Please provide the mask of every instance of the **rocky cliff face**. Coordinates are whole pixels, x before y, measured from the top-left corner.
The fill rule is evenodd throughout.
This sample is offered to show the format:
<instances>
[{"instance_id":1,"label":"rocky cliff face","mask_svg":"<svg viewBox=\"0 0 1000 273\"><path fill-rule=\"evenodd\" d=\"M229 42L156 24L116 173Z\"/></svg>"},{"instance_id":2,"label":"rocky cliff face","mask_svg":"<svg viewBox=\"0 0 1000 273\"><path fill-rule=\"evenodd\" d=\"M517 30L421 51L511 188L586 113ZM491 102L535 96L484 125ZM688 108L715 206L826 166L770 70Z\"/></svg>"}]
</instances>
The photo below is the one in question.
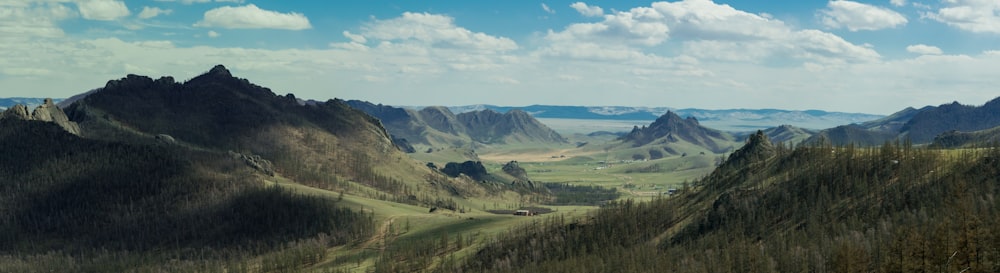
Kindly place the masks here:
<instances>
[{"instance_id":1,"label":"rocky cliff face","mask_svg":"<svg viewBox=\"0 0 1000 273\"><path fill-rule=\"evenodd\" d=\"M35 108L29 115L28 108L24 105L18 104L8 109L2 113L0 113L0 119L11 118L25 120L34 120L55 123L67 131L78 136L80 133L80 128L78 124L69 120L69 119L62 109L55 105L52 99L48 98L43 102L45 103Z\"/></svg>"}]
</instances>

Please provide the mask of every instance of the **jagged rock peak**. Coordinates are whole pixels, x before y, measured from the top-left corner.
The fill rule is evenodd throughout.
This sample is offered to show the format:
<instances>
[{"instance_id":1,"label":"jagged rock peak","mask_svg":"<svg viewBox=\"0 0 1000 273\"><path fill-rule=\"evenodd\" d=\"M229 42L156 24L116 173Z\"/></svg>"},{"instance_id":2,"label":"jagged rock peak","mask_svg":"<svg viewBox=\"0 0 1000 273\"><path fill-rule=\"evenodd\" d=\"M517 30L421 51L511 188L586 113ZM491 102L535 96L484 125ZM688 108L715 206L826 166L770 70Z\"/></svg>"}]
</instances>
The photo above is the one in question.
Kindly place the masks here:
<instances>
[{"instance_id":1,"label":"jagged rock peak","mask_svg":"<svg viewBox=\"0 0 1000 273\"><path fill-rule=\"evenodd\" d=\"M208 72L208 74L217 76L232 77L232 75L228 69L224 66L224 65L220 64L215 66Z\"/></svg>"},{"instance_id":2,"label":"jagged rock peak","mask_svg":"<svg viewBox=\"0 0 1000 273\"><path fill-rule=\"evenodd\" d=\"M759 130L755 133L750 135L745 145L730 155L725 164L729 166L739 166L751 163L764 161L774 155L775 149L768 137L762 130Z\"/></svg>"},{"instance_id":3,"label":"jagged rock peak","mask_svg":"<svg viewBox=\"0 0 1000 273\"><path fill-rule=\"evenodd\" d=\"M56 123L67 131L78 136L80 133L80 129L78 124L69 120L65 113L57 106L53 102L52 98L46 98L43 104L34 109L29 115L28 108L24 105L18 104L5 111L0 114L0 119L12 118L26 120L32 120Z\"/></svg>"}]
</instances>

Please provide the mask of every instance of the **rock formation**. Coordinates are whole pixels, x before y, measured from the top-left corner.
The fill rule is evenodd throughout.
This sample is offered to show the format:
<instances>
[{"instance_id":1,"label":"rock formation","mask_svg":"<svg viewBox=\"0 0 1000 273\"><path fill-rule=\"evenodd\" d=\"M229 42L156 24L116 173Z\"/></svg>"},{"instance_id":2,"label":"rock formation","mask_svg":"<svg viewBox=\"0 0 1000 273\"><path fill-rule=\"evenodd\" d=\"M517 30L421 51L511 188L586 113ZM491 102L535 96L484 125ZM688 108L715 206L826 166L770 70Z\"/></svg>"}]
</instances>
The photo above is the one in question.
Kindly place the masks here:
<instances>
[{"instance_id":1,"label":"rock formation","mask_svg":"<svg viewBox=\"0 0 1000 273\"><path fill-rule=\"evenodd\" d=\"M55 123L67 131L78 136L80 133L80 128L78 124L69 120L66 114L57 106L53 102L52 98L47 98L43 104L34 109L29 116L28 109L25 105L16 105L12 107L0 114L0 119L13 118L25 120L32 120Z\"/></svg>"}]
</instances>

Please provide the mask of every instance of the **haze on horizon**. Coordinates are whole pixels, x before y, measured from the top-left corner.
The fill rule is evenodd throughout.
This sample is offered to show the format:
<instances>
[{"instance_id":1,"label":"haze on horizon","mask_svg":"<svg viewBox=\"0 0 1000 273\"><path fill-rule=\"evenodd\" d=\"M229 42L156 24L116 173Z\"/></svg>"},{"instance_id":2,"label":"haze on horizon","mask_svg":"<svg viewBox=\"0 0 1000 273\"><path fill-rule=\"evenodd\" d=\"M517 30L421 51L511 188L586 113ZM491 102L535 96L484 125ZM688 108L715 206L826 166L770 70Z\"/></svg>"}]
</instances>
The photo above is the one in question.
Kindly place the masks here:
<instances>
[{"instance_id":1,"label":"haze on horizon","mask_svg":"<svg viewBox=\"0 0 1000 273\"><path fill-rule=\"evenodd\" d=\"M817 109L830 111L887 114L912 106L937 105L954 101L976 106L1000 95L995 89L1000 83L995 71L1000 71L1000 2L963 0L805 1L794 2L689 0L662 2L638 1L370 1L347 3L332 1L165 0L139 2L110 0L6 0L0 6L0 97L70 97L132 73L156 77L168 75L182 81L204 72L216 64L224 64L237 75L281 94L292 93L301 98L324 100L334 97L394 105L606 105L720 109L739 108Z\"/></svg>"}]
</instances>

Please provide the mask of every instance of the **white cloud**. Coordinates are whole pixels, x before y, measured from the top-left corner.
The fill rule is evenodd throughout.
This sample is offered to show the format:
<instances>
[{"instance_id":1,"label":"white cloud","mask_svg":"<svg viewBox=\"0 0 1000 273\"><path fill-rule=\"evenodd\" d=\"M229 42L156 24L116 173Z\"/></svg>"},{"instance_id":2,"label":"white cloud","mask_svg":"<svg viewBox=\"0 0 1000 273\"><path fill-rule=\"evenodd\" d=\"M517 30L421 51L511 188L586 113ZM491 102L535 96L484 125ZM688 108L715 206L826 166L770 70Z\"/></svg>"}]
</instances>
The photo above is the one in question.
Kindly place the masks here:
<instances>
[{"instance_id":1,"label":"white cloud","mask_svg":"<svg viewBox=\"0 0 1000 273\"><path fill-rule=\"evenodd\" d=\"M492 36L481 32L473 32L469 30L455 25L453 18L448 16L424 13L416 13L406 12L400 17L387 20L379 20L362 27L363 38L414 43L419 43L436 47L449 47L488 51L507 51L517 49L517 44L509 38Z\"/></svg>"},{"instance_id":2,"label":"white cloud","mask_svg":"<svg viewBox=\"0 0 1000 273\"><path fill-rule=\"evenodd\" d=\"M906 47L906 51L917 54L926 55L940 55L944 52L938 47L921 44L916 45L911 45Z\"/></svg>"},{"instance_id":3,"label":"white cloud","mask_svg":"<svg viewBox=\"0 0 1000 273\"><path fill-rule=\"evenodd\" d=\"M589 6L585 3L581 2L575 2L569 6L574 9L582 15L590 17L598 17L603 15L603 9L598 6Z\"/></svg>"},{"instance_id":4,"label":"white cloud","mask_svg":"<svg viewBox=\"0 0 1000 273\"><path fill-rule=\"evenodd\" d=\"M121 1L105 0L81 0L76 3L83 18L91 20L96 20L109 21L118 19L130 15L130 13L125 3Z\"/></svg>"},{"instance_id":5,"label":"white cloud","mask_svg":"<svg viewBox=\"0 0 1000 273\"><path fill-rule=\"evenodd\" d=\"M24 5L6 5L0 4L0 41L23 39L31 37L60 37L64 35L63 31L57 24L59 21L78 16L76 11L60 3L24 3Z\"/></svg>"},{"instance_id":6,"label":"white cloud","mask_svg":"<svg viewBox=\"0 0 1000 273\"><path fill-rule=\"evenodd\" d=\"M347 38L351 40L351 42L362 44L366 43L368 41L367 40L364 36L356 34L352 34L351 32L345 30L342 34Z\"/></svg>"},{"instance_id":7,"label":"white cloud","mask_svg":"<svg viewBox=\"0 0 1000 273\"><path fill-rule=\"evenodd\" d=\"M979 33L989 33L1000 34L1000 1L984 0L950 0L944 1L948 6L940 9L936 12L928 12L922 15L924 16L960 29L967 31Z\"/></svg>"},{"instance_id":8,"label":"white cloud","mask_svg":"<svg viewBox=\"0 0 1000 273\"><path fill-rule=\"evenodd\" d=\"M907 4L907 0L890 0L890 3L895 6L899 7L904 6Z\"/></svg>"},{"instance_id":9,"label":"white cloud","mask_svg":"<svg viewBox=\"0 0 1000 273\"><path fill-rule=\"evenodd\" d=\"M235 29L274 29L300 30L312 28L309 21L303 14L294 12L288 13L282 13L274 11L260 9L254 3L249 5L236 7L228 6L216 8L205 12L202 20L195 24L196 27L217 27Z\"/></svg>"},{"instance_id":10,"label":"white cloud","mask_svg":"<svg viewBox=\"0 0 1000 273\"><path fill-rule=\"evenodd\" d=\"M543 3L541 3L541 8L547 13L551 14L555 14L555 11L548 6L547 4Z\"/></svg>"},{"instance_id":11,"label":"white cloud","mask_svg":"<svg viewBox=\"0 0 1000 273\"><path fill-rule=\"evenodd\" d=\"M558 32L550 30L545 38L551 45L542 49L544 55L589 59L618 60L632 58L648 58L655 55L643 52L642 48L655 48L668 44L667 39L674 39L684 47L682 52L697 58L757 63L772 60L784 62L795 60L833 64L877 61L881 55L866 46L853 44L836 35L816 30L794 30L782 21L734 9L730 6L717 4L707 0L687 0L676 2L657 2L648 7L639 7L606 15L602 22L573 24Z\"/></svg>"},{"instance_id":12,"label":"white cloud","mask_svg":"<svg viewBox=\"0 0 1000 273\"><path fill-rule=\"evenodd\" d=\"M137 15L141 19L147 19L159 16L160 15L167 15L171 14L174 10L166 9L161 9L157 7L151 7L145 6L142 11Z\"/></svg>"},{"instance_id":13,"label":"white cloud","mask_svg":"<svg viewBox=\"0 0 1000 273\"><path fill-rule=\"evenodd\" d=\"M822 23L827 27L837 29L842 28L846 28L851 31L868 30L877 30L889 28L893 28L904 25L909 21L901 14L889 9L851 1L841 0L828 2L827 9L821 10L819 16Z\"/></svg>"},{"instance_id":14,"label":"white cloud","mask_svg":"<svg viewBox=\"0 0 1000 273\"><path fill-rule=\"evenodd\" d=\"M177 1L179 0L156 0L154 1L161 2L179 2L183 4L188 5L196 3L208 3L213 2L213 0L183 0ZM216 2L224 2L241 4L245 2L244 0L214 0L215 3Z\"/></svg>"},{"instance_id":15,"label":"white cloud","mask_svg":"<svg viewBox=\"0 0 1000 273\"><path fill-rule=\"evenodd\" d=\"M221 34L215 31L211 31L211 30L207 32L207 36L211 38L216 38L220 36L221 36Z\"/></svg>"}]
</instances>

